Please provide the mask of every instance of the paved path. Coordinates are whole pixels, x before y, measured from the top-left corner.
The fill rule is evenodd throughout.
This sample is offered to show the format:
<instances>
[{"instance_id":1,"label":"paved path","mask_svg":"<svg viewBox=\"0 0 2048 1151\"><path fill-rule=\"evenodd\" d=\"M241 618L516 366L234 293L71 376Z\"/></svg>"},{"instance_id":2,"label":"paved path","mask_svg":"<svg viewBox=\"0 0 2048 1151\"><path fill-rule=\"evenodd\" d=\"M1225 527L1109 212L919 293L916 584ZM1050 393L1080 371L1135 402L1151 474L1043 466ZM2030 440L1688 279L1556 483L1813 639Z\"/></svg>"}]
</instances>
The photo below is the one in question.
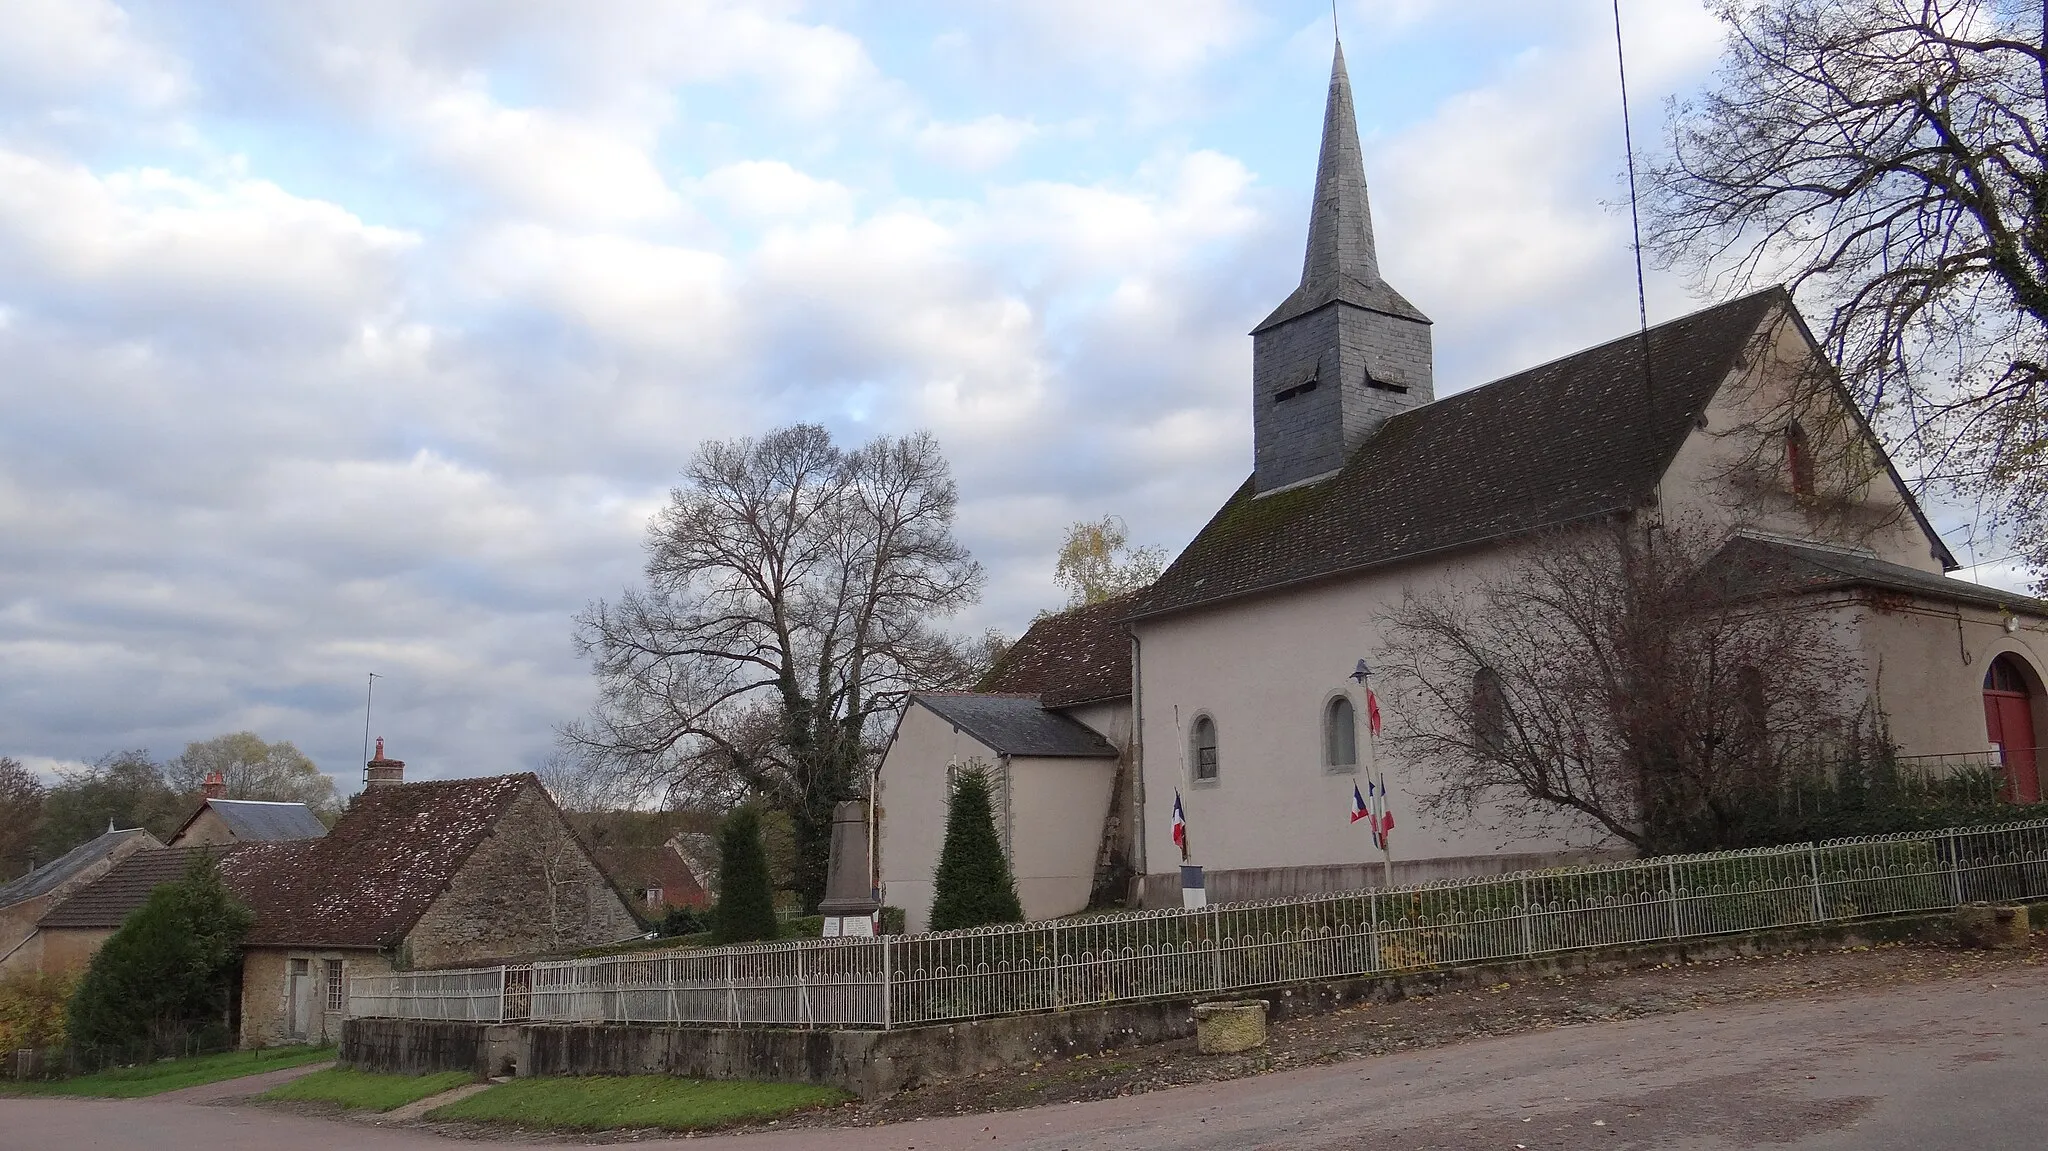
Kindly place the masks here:
<instances>
[{"instance_id":1,"label":"paved path","mask_svg":"<svg viewBox=\"0 0 2048 1151\"><path fill-rule=\"evenodd\" d=\"M2033 968L1990 979L1913 984L1875 993L1808 1002L1774 1002L1575 1027L1093 1103L859 1129L767 1131L687 1143L703 1151L919 1151L977 1147L1058 1151L1062 1149L1427 1148L1437 1151L1586 1148L1614 1151L1705 1151L1757 1147L1818 1151L1967 1148L1977 1151L2031 1151L2048 1145L2048 970ZM152 1148L170 1151L324 1151L479 1151L513 1144L449 1142L418 1131L339 1124L256 1109L143 1100L112 1102L42 1099L0 1102L0 1148Z\"/></svg>"}]
</instances>

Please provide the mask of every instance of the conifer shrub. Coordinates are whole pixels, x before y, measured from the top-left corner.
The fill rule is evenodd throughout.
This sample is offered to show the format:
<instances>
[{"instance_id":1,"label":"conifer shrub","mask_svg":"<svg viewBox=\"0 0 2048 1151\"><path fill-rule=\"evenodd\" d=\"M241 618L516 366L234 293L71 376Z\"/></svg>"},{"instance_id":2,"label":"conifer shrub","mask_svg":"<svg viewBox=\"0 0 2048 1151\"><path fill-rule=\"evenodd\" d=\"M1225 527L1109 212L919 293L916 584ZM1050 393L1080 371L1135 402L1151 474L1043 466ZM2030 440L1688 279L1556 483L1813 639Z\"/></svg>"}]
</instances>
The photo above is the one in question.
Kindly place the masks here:
<instances>
[{"instance_id":1,"label":"conifer shrub","mask_svg":"<svg viewBox=\"0 0 2048 1151\"><path fill-rule=\"evenodd\" d=\"M74 1047L129 1051L141 1057L188 1052L205 1045L227 1046L226 1022L242 941L253 923L252 913L228 892L210 855L199 852L180 881L160 885L95 954L68 1005L66 1031Z\"/></svg>"},{"instance_id":2,"label":"conifer shrub","mask_svg":"<svg viewBox=\"0 0 2048 1151\"><path fill-rule=\"evenodd\" d=\"M774 894L761 834L760 817L753 808L741 808L726 819L720 830L720 897L711 917L717 943L731 943L777 939L780 930L774 908Z\"/></svg>"},{"instance_id":3,"label":"conifer shrub","mask_svg":"<svg viewBox=\"0 0 2048 1151\"><path fill-rule=\"evenodd\" d=\"M951 790L944 843L935 876L935 894L930 916L932 930L948 930L992 924L1022 922L1023 914L1008 861L1001 848L994 821L990 785L985 773L969 770L959 775Z\"/></svg>"}]
</instances>

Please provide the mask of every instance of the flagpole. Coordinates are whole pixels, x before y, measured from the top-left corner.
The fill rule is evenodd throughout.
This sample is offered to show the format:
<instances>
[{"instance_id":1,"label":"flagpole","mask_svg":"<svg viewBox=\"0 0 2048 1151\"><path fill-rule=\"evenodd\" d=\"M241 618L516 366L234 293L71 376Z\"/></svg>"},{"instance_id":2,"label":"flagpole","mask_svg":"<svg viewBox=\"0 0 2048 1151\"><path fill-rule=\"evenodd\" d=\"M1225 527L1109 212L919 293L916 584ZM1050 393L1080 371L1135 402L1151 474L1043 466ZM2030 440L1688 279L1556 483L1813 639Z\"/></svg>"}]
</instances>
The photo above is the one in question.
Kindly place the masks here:
<instances>
[{"instance_id":1,"label":"flagpole","mask_svg":"<svg viewBox=\"0 0 2048 1151\"><path fill-rule=\"evenodd\" d=\"M1393 887L1390 836L1382 821L1384 815L1388 808L1388 797L1383 774L1379 772L1377 764L1377 751L1371 719L1373 698L1370 688L1370 671L1366 670L1360 678L1361 686L1367 691L1366 757L1369 780L1376 784L1376 799L1371 816L1375 826L1375 836L1382 853L1383 887Z\"/></svg>"}]
</instances>

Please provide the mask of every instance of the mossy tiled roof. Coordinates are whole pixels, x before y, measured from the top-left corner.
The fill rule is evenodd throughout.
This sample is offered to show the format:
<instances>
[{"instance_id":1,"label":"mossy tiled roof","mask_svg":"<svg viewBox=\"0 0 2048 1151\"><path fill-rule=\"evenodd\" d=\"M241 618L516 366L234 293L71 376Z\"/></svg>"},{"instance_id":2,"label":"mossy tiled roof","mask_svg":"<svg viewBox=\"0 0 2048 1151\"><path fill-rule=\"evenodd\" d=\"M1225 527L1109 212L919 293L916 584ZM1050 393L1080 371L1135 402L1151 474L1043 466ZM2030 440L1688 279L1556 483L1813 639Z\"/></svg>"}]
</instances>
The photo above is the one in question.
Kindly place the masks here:
<instances>
[{"instance_id":1,"label":"mossy tiled roof","mask_svg":"<svg viewBox=\"0 0 2048 1151\"><path fill-rule=\"evenodd\" d=\"M1649 329L1649 388L1645 386L1642 333L1630 335L1391 417L1330 478L1257 497L1248 478L1168 569L1130 608L1133 618L1156 615L1639 507L1648 498L1701 413L1773 309L1791 309L1790 295L1774 287Z\"/></svg>"}]
</instances>

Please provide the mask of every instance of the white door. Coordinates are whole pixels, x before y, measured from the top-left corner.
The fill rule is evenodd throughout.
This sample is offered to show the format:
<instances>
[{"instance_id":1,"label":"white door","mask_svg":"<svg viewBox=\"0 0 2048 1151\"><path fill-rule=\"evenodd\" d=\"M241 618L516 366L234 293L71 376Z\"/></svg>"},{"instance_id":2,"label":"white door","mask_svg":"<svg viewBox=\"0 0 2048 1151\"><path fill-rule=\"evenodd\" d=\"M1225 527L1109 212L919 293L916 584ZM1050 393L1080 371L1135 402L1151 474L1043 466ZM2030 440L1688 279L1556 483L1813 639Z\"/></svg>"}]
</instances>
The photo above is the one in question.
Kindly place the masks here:
<instances>
[{"instance_id":1,"label":"white door","mask_svg":"<svg viewBox=\"0 0 2048 1151\"><path fill-rule=\"evenodd\" d=\"M288 959L288 1034L295 1039L308 1038L312 1001L313 981L311 976L309 960L302 958Z\"/></svg>"}]
</instances>

